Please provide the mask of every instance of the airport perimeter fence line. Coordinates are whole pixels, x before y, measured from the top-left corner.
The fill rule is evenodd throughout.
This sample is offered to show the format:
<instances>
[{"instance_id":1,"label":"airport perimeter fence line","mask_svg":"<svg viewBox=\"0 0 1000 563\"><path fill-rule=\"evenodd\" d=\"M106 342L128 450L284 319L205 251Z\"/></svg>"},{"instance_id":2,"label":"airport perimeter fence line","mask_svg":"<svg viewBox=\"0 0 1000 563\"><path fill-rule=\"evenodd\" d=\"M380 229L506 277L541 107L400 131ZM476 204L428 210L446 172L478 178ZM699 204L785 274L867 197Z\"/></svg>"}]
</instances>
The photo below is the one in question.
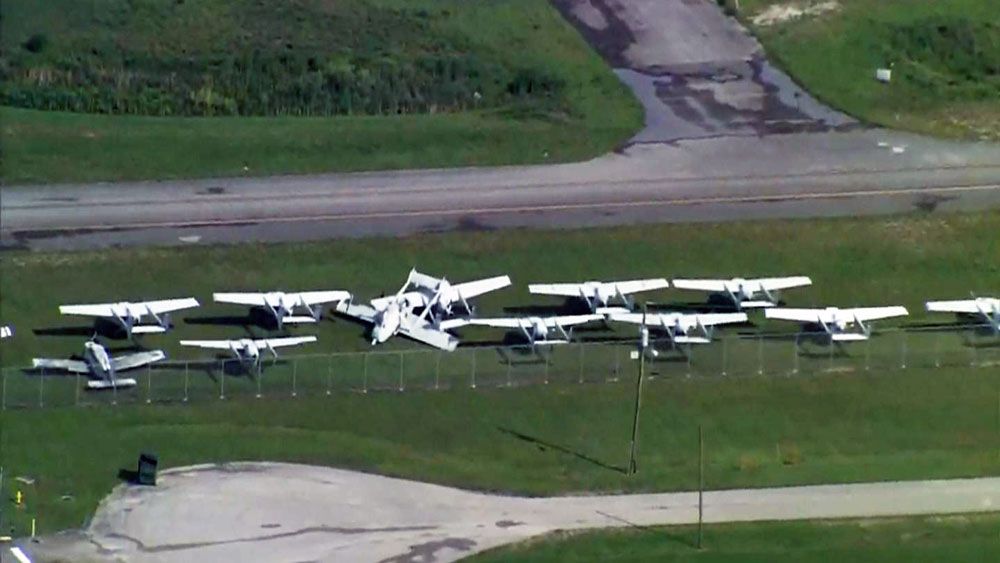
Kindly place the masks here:
<instances>
[{"instance_id":1,"label":"airport perimeter fence line","mask_svg":"<svg viewBox=\"0 0 1000 563\"><path fill-rule=\"evenodd\" d=\"M88 391L86 375L59 373L53 370L5 369L0 376L0 410L117 404L159 404L215 401L236 398L327 396L343 393L429 391L462 388L503 388L554 383L611 383L638 374L636 340L573 343L538 347L461 347L453 352L424 349L356 352L290 356L263 360L259 374L248 370L237 360L217 360L161 362L118 375L136 380L135 387ZM957 367L1000 368L1000 338L987 326L958 331L922 330L892 330L877 332L867 341L831 345L825 333L752 334L720 333L712 344L684 346L673 350L664 339L653 341L658 357L646 356L646 374L650 378L772 377L854 373Z\"/></svg>"}]
</instances>

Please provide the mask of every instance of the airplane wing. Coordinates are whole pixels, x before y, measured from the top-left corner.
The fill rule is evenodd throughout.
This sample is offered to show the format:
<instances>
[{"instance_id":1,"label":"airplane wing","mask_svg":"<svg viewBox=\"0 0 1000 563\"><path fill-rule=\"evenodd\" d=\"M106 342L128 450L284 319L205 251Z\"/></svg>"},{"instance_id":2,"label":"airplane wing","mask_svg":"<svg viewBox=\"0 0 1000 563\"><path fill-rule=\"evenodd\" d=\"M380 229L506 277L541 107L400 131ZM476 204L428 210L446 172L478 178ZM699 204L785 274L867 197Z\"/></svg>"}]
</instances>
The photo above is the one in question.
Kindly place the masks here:
<instances>
[{"instance_id":1,"label":"airplane wing","mask_svg":"<svg viewBox=\"0 0 1000 563\"><path fill-rule=\"evenodd\" d=\"M823 315L824 310L820 309L784 308L770 308L765 310L765 317L769 319L775 319L799 322L802 323L818 323L822 321L827 322L832 320Z\"/></svg>"},{"instance_id":2,"label":"airplane wing","mask_svg":"<svg viewBox=\"0 0 1000 563\"><path fill-rule=\"evenodd\" d=\"M339 313L371 323L373 323L376 315L376 310L371 306L364 304L355 304L348 301L340 301L335 305L335 310Z\"/></svg>"},{"instance_id":3,"label":"airplane wing","mask_svg":"<svg viewBox=\"0 0 1000 563\"><path fill-rule=\"evenodd\" d=\"M190 346L213 349L229 350L231 341L227 340L181 340L179 344L186 346Z\"/></svg>"},{"instance_id":4,"label":"airplane wing","mask_svg":"<svg viewBox=\"0 0 1000 563\"><path fill-rule=\"evenodd\" d=\"M52 359L36 359L32 361L33 368L54 369L63 370L75 373L89 374L90 370L86 362L74 360Z\"/></svg>"},{"instance_id":5,"label":"airplane wing","mask_svg":"<svg viewBox=\"0 0 1000 563\"><path fill-rule=\"evenodd\" d=\"M790 276L788 277L762 278L755 280L760 284L762 288L768 291L780 290L811 285L812 283L811 279L806 276Z\"/></svg>"},{"instance_id":6,"label":"airplane wing","mask_svg":"<svg viewBox=\"0 0 1000 563\"><path fill-rule=\"evenodd\" d=\"M551 327L558 325L563 327L576 325L604 319L604 316L599 314L590 314L586 315L573 315L549 317L544 319L546 326Z\"/></svg>"},{"instance_id":7,"label":"airplane wing","mask_svg":"<svg viewBox=\"0 0 1000 563\"><path fill-rule=\"evenodd\" d=\"M298 295L302 302L307 305L312 305L340 301L346 301L352 297L349 292L341 290L333 290L329 291L320 291L300 292Z\"/></svg>"},{"instance_id":8,"label":"airplane wing","mask_svg":"<svg viewBox=\"0 0 1000 563\"><path fill-rule=\"evenodd\" d=\"M276 348L314 342L318 339L314 336L303 336L301 337L290 337L280 338L260 339L255 341L255 344L261 347L265 347Z\"/></svg>"},{"instance_id":9,"label":"airplane wing","mask_svg":"<svg viewBox=\"0 0 1000 563\"><path fill-rule=\"evenodd\" d=\"M746 313L711 313L707 314L697 314L692 316L704 326L709 326L721 324L738 323L745 322L749 319Z\"/></svg>"},{"instance_id":10,"label":"airplane wing","mask_svg":"<svg viewBox=\"0 0 1000 563\"><path fill-rule=\"evenodd\" d=\"M178 299L173 299L152 301L142 302L151 313L158 314L197 307L201 304L194 298L182 298Z\"/></svg>"},{"instance_id":11,"label":"airplane wing","mask_svg":"<svg viewBox=\"0 0 1000 563\"><path fill-rule=\"evenodd\" d=\"M165 359L166 357L165 353L160 350L152 350L154 351L141 352L115 357L111 361L113 366L116 371L122 371L139 367Z\"/></svg>"},{"instance_id":12,"label":"airplane wing","mask_svg":"<svg viewBox=\"0 0 1000 563\"><path fill-rule=\"evenodd\" d=\"M454 351L457 347L459 343L458 339L442 330L433 329L429 324L423 323L412 326L406 326L405 323L400 328L400 334L412 339L446 351Z\"/></svg>"},{"instance_id":13,"label":"airplane wing","mask_svg":"<svg viewBox=\"0 0 1000 563\"><path fill-rule=\"evenodd\" d=\"M265 306L265 297L263 293L213 293L213 300L216 302L255 306Z\"/></svg>"},{"instance_id":14,"label":"airplane wing","mask_svg":"<svg viewBox=\"0 0 1000 563\"><path fill-rule=\"evenodd\" d=\"M463 298L468 299L490 292L498 290L511 285L511 279L506 275L457 284L452 286Z\"/></svg>"},{"instance_id":15,"label":"airplane wing","mask_svg":"<svg viewBox=\"0 0 1000 563\"><path fill-rule=\"evenodd\" d=\"M663 278L655 279L633 280L626 281L612 282L617 288L620 293L624 295L640 292L669 288L669 282Z\"/></svg>"},{"instance_id":16,"label":"airplane wing","mask_svg":"<svg viewBox=\"0 0 1000 563\"><path fill-rule=\"evenodd\" d=\"M510 318L482 318L456 319L446 320L441 323L442 328L453 328L466 325L488 326L498 328L519 328L527 319L512 317Z\"/></svg>"},{"instance_id":17,"label":"airplane wing","mask_svg":"<svg viewBox=\"0 0 1000 563\"><path fill-rule=\"evenodd\" d=\"M529 291L531 294L552 295L557 296L576 297L580 297L580 290L583 284L577 283L553 283L551 284L529 284Z\"/></svg>"},{"instance_id":18,"label":"airplane wing","mask_svg":"<svg viewBox=\"0 0 1000 563\"><path fill-rule=\"evenodd\" d=\"M931 301L926 303L926 307L927 311L936 312L947 312L973 314L981 312L975 300L954 300L952 301Z\"/></svg>"},{"instance_id":19,"label":"airplane wing","mask_svg":"<svg viewBox=\"0 0 1000 563\"><path fill-rule=\"evenodd\" d=\"M901 316L907 316L908 312L906 308L901 306L890 306L886 307L855 308L850 310L859 321L868 321Z\"/></svg>"},{"instance_id":20,"label":"airplane wing","mask_svg":"<svg viewBox=\"0 0 1000 563\"><path fill-rule=\"evenodd\" d=\"M433 290L437 288L441 280L432 276L424 274L412 269L407 278L406 286L412 285L421 288Z\"/></svg>"},{"instance_id":21,"label":"airplane wing","mask_svg":"<svg viewBox=\"0 0 1000 563\"><path fill-rule=\"evenodd\" d=\"M109 317L113 316L112 305L108 304L94 304L72 305L61 305L59 308L60 314L69 315L76 315L98 317Z\"/></svg>"},{"instance_id":22,"label":"airplane wing","mask_svg":"<svg viewBox=\"0 0 1000 563\"><path fill-rule=\"evenodd\" d=\"M660 323L661 315L657 313L649 313L644 315L643 313L616 313L609 315L608 319L612 321L622 322L641 325L645 322L647 325L654 326L658 326Z\"/></svg>"},{"instance_id":23,"label":"airplane wing","mask_svg":"<svg viewBox=\"0 0 1000 563\"><path fill-rule=\"evenodd\" d=\"M674 287L680 289L713 292L722 292L726 291L726 282L729 280L713 279L674 279L672 282Z\"/></svg>"}]
</instances>

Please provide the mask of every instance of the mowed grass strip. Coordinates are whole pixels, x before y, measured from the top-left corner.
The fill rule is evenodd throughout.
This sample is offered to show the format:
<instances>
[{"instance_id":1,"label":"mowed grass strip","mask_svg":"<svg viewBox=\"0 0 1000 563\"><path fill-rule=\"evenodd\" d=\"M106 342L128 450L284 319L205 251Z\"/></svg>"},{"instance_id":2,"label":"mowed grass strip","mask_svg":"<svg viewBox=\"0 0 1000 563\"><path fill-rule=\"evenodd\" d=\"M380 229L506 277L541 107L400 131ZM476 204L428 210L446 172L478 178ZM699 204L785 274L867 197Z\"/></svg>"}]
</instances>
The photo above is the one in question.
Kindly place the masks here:
<instances>
[{"instance_id":1,"label":"mowed grass strip","mask_svg":"<svg viewBox=\"0 0 1000 563\"><path fill-rule=\"evenodd\" d=\"M857 563L895 563L987 562L1000 559L1000 542L997 538L1000 514L980 514L881 519L817 521L813 522L780 522L710 525L705 528L702 551L695 548L697 529L692 526L638 529L630 528L596 532L555 534L472 557L470 563L504 562L519 563L610 561L622 563L654 561L714 563L804 563L838 561Z\"/></svg>"},{"instance_id":2,"label":"mowed grass strip","mask_svg":"<svg viewBox=\"0 0 1000 563\"><path fill-rule=\"evenodd\" d=\"M553 162L584 159L613 149L642 125L642 109L604 63L548 3L523 0L492 2L369 0L327 6L311 1L287 6L253 1L253 29L241 28L243 14L231 3L215 2L135 6L115 1L116 13L97 13L81 3L20 1L4 3L5 46L16 52L36 33L48 36L48 50L27 57L72 57L71 45L96 45L86 57L105 58L109 69L130 58L115 50L136 51L147 62L161 59L184 65L186 48L193 60L216 65L239 50L258 48L271 61L303 57L296 49L315 53L316 72L340 70L365 79L378 98L376 73L364 65L377 64L395 69L417 55L467 58L507 69L505 76L532 68L528 75L550 76L561 85L556 96L517 91L508 100L502 83L495 99L467 100L447 108L399 114L388 105L375 116L360 111L332 117L299 117L316 113L311 110L282 109L282 117L151 117L140 115L106 115L0 108L4 149L4 184L252 175ZM348 10L350 17L365 21L367 10L405 22L393 30L360 26L336 37L322 22L338 10ZM167 31L158 27L173 19L156 16L155 11L205 12L205 17L182 18ZM320 10L324 18L302 23L312 10ZM434 51L438 42L448 48L448 54ZM474 89L459 81L464 96ZM398 92L400 79L386 86ZM153 11L145 22L138 14Z\"/></svg>"},{"instance_id":3,"label":"mowed grass strip","mask_svg":"<svg viewBox=\"0 0 1000 563\"><path fill-rule=\"evenodd\" d=\"M769 57L788 71L799 83L822 100L868 122L892 128L905 129L942 136L989 141L1000 141L1000 13L993 0L946 0L931 2L917 0L878 1L874 0L842 0L831 2L790 2L783 0L742 0L740 17L761 40ZM892 81L886 85L875 81L875 69L892 67Z\"/></svg>"},{"instance_id":4,"label":"mowed grass strip","mask_svg":"<svg viewBox=\"0 0 1000 563\"><path fill-rule=\"evenodd\" d=\"M121 301L194 296L203 302L202 308L174 314L175 330L166 335L146 336L145 346L164 348L172 360L205 359L211 355L175 344L179 339L230 338L267 334L258 328L211 323L211 318L247 315L245 307L211 304L214 291L294 291L344 288L363 300L396 292L412 267L456 282L507 273L515 286L477 298L480 315L515 314L504 308L534 305L561 305L561 300L528 294L528 283L634 279L648 277L718 277L804 274L812 277L814 286L789 291L784 295L790 307L907 305L914 318L882 322L882 327L954 321L949 315L926 316L922 311L926 299L962 299L972 291L984 296L1000 292L1000 238L989 235L1000 230L1000 212L985 213L877 218L649 226L570 231L465 232L392 239L347 240L319 243L147 249L68 253L11 252L3 254L0 294L3 323L15 325L16 338L4 342L2 362L5 367L26 366L32 357L62 357L81 352L84 339L92 334L90 319L58 315L59 304ZM363 326L339 318L291 329L294 334L318 334L318 342L288 351L288 355L371 350ZM704 302L705 294L672 290L642 294L642 298L662 304ZM760 330L795 331L794 323L763 323L759 311L751 315ZM499 339L500 331L464 331L460 333L475 339ZM414 349L418 345L395 338L380 350ZM606 336L635 336L635 326L625 324ZM45 335L32 332L65 328L76 328L76 335ZM719 353L715 345L695 351L704 354Z\"/></svg>"},{"instance_id":5,"label":"mowed grass strip","mask_svg":"<svg viewBox=\"0 0 1000 563\"><path fill-rule=\"evenodd\" d=\"M618 384L554 384L520 388L395 393L339 393L321 398L230 400L186 406L130 406L9 411L0 412L2 462L5 470L6 499L16 486L27 493L27 508L10 512L20 533L35 516L44 531L79 525L115 483L119 468L133 468L139 451L157 452L163 467L240 460L278 460L344 467L473 489L535 495L567 493L692 490L698 484L698 426L705 428L707 488L722 488L995 475L1000 471L1000 375L994 369L961 369L885 371L792 378L653 379L645 384L639 442L638 474L625 476L635 386L627 375ZM16 484L13 476L33 476L35 485Z\"/></svg>"}]
</instances>

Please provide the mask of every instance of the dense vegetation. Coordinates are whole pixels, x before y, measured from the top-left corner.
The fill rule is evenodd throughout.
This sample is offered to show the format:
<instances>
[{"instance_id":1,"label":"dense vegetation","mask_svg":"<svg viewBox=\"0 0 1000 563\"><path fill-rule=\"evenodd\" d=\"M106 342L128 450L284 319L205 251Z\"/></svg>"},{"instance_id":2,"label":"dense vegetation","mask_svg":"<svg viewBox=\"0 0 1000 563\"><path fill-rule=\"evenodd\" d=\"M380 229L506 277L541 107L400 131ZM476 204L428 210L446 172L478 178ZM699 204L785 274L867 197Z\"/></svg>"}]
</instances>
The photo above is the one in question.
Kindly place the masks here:
<instances>
[{"instance_id":1,"label":"dense vegetation","mask_svg":"<svg viewBox=\"0 0 1000 563\"><path fill-rule=\"evenodd\" d=\"M458 111L473 107L497 107L515 102L558 104L567 81L536 59L513 58L488 47L460 26L451 2L394 3L375 0L300 0L280 6L261 0L183 2L174 0L110 1L89 9L58 2L13 1L4 18L17 17L29 4L44 13L67 9L78 17L34 18L33 25L12 23L0 60L0 103L27 108L113 114L170 115L298 115L385 114ZM222 19L219 28L205 24Z\"/></svg>"},{"instance_id":2,"label":"dense vegetation","mask_svg":"<svg viewBox=\"0 0 1000 563\"><path fill-rule=\"evenodd\" d=\"M933 134L981 140L1000 140L1000 13L994 0L897 0L889 3L873 0L841 0L837 2L788 2L784 0L742 0L740 17L761 39L768 54L820 99L865 120L894 128L904 128ZM893 71L889 84L878 83L874 77L875 69L888 67ZM811 7L813 12L800 12Z\"/></svg>"}]
</instances>

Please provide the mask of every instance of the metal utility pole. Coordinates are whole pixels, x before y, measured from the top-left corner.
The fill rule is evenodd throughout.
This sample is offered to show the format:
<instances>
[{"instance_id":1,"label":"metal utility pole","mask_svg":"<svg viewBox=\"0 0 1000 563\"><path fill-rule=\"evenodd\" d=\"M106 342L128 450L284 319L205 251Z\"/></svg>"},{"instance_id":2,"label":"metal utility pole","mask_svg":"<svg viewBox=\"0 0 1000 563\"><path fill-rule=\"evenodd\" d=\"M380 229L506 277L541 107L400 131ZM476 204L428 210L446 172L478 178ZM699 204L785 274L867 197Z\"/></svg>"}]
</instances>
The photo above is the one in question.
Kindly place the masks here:
<instances>
[{"instance_id":1,"label":"metal utility pole","mask_svg":"<svg viewBox=\"0 0 1000 563\"><path fill-rule=\"evenodd\" d=\"M646 353L646 348L648 344L648 330L645 323L646 319L646 303L643 306L643 317L640 331L641 335L639 345L639 373L637 378L634 407L634 413L630 446L630 455L627 474L632 475L636 473L637 469L636 457L637 457L638 434L639 418L641 406L642 383L644 378L644 361Z\"/></svg>"},{"instance_id":2,"label":"metal utility pole","mask_svg":"<svg viewBox=\"0 0 1000 563\"><path fill-rule=\"evenodd\" d=\"M697 549L702 549L703 529L703 501L704 479L704 445L703 428L700 423L698 429L699 435L699 480L698 503L698 517L697 540Z\"/></svg>"}]
</instances>

